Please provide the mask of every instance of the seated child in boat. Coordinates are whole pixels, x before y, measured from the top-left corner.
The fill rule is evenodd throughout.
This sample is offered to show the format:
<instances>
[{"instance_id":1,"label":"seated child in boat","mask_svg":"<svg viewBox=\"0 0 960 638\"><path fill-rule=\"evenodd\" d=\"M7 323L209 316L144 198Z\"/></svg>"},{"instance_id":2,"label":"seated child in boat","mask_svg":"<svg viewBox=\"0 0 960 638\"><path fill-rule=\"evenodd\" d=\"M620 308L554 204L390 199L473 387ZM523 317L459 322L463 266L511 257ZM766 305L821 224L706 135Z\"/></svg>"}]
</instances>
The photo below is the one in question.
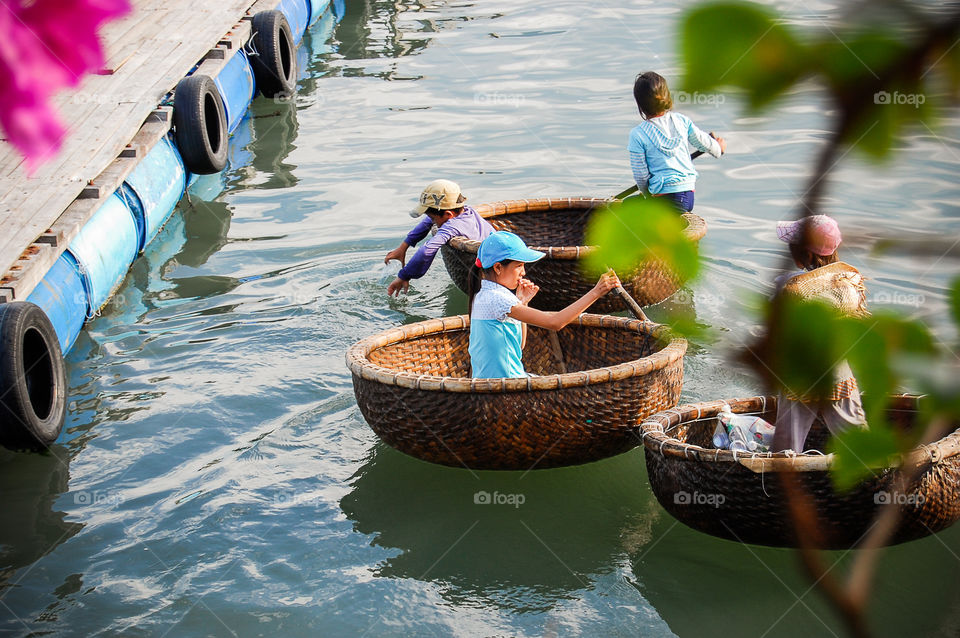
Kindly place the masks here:
<instances>
[{"instance_id":1,"label":"seated child in boat","mask_svg":"<svg viewBox=\"0 0 960 638\"><path fill-rule=\"evenodd\" d=\"M531 308L527 305L540 288L525 277L525 264L540 260L545 254L528 248L518 236L505 230L490 234L481 244L476 263L471 267L469 291L471 319L469 341L472 376L478 378L529 377L523 366L522 355L526 337L526 323L552 330L559 330L575 319L591 305L621 283L613 272L602 275L593 289L563 310L548 312Z\"/></svg>"},{"instance_id":2,"label":"seated child in boat","mask_svg":"<svg viewBox=\"0 0 960 638\"><path fill-rule=\"evenodd\" d=\"M726 144L724 139L702 131L686 116L672 111L673 102L666 80L653 71L637 75L634 86L634 95L642 120L629 134L628 148L633 175L640 192L667 198L682 212L691 212L694 206L695 182L698 174L693 165L688 145L718 158L725 152Z\"/></svg>"},{"instance_id":3,"label":"seated child in boat","mask_svg":"<svg viewBox=\"0 0 960 638\"><path fill-rule=\"evenodd\" d=\"M430 183L421 193L418 206L409 212L412 217L423 217L396 249L389 251L384 259L385 264L394 259L401 261L402 268L387 288L388 295L397 296L408 290L410 280L422 277L429 269L439 249L453 237L461 236L474 240L484 240L493 230L492 226L472 208L463 204L467 200L462 194L459 185L449 180L439 179ZM423 240L435 225L437 230L435 235L417 250L410 262L406 263L406 250Z\"/></svg>"},{"instance_id":4,"label":"seated child in boat","mask_svg":"<svg viewBox=\"0 0 960 638\"><path fill-rule=\"evenodd\" d=\"M825 299L847 314L858 315L866 313L865 290L862 277L857 269L839 260L838 250L842 237L836 221L825 215L814 215L801 220L777 223L778 237L789 244L791 254L799 271L782 275L776 279L777 294L785 291L805 297ZM798 452L804 451L805 441L814 421L820 416L833 435L853 426L865 427L866 421L856 380L847 362L842 360L834 370L834 384L831 396L818 398L781 393L778 400L778 409L772 451L794 450Z\"/></svg>"}]
</instances>

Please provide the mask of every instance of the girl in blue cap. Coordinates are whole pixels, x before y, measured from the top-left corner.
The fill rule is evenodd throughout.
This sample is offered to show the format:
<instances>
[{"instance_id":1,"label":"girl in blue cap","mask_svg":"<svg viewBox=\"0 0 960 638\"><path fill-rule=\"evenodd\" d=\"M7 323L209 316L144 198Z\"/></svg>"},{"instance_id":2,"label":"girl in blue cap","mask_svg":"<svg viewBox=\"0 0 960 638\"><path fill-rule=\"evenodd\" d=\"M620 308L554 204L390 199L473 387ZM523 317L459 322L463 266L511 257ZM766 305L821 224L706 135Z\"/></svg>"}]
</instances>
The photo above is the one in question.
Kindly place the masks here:
<instances>
[{"instance_id":1,"label":"girl in blue cap","mask_svg":"<svg viewBox=\"0 0 960 638\"><path fill-rule=\"evenodd\" d=\"M529 376L522 365L522 353L526 335L526 323L552 330L559 330L575 319L591 305L621 283L613 272L602 275L594 288L582 297L560 311L548 312L528 307L528 302L539 292L539 287L525 277L525 264L539 260L545 254L528 248L518 236L505 230L490 234L481 244L475 265L471 269L469 298L471 315L469 349L473 378L512 378Z\"/></svg>"}]
</instances>

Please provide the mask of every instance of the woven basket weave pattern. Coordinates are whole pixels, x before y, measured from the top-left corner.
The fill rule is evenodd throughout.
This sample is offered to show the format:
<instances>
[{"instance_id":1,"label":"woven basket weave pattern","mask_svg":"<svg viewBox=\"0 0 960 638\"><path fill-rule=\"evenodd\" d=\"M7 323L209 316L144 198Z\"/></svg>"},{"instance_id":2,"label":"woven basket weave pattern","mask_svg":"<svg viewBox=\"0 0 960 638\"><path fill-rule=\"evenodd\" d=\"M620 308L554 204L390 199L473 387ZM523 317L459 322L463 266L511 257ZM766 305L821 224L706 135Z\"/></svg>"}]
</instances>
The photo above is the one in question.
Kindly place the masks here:
<instances>
[{"instance_id":1,"label":"woven basket weave pattern","mask_svg":"<svg viewBox=\"0 0 960 638\"><path fill-rule=\"evenodd\" d=\"M647 418L642 428L648 474L653 491L664 508L680 521L697 530L731 540L782 547L796 547L795 533L787 511L781 474L787 472L797 479L816 507L822 536L820 546L828 550L854 547L867 532L887 494L893 494L894 471L887 469L848 492L837 492L824 464L830 462L820 455L806 454L789 460L784 454L768 455L764 462L785 464L777 471L755 472L736 460L732 452L712 449L711 437L721 401L682 406ZM944 529L960 519L960 432L956 432L919 452L920 476L901 497L901 520L891 543L906 542ZM770 396L728 401L735 412L750 412L773 422L776 415L776 400ZM916 415L914 397L894 397L891 404L891 415L903 423L911 423ZM705 497L722 494L723 502Z\"/></svg>"},{"instance_id":2,"label":"woven basket weave pattern","mask_svg":"<svg viewBox=\"0 0 960 638\"><path fill-rule=\"evenodd\" d=\"M607 200L587 198L551 198L547 199L505 201L479 205L476 210L497 230L508 230L520 236L528 246L547 253L547 257L526 266L527 277L540 286L540 290L530 305L543 310L559 310L580 298L594 286L594 280L584 278L580 271L580 259L591 251L592 247L582 245L588 219L595 208L604 204ZM653 305L671 296L684 283L660 260L652 260L631 273L619 273L625 287L641 306ZM470 267L475 261L480 242L455 237L441 248L441 255L454 284L466 292ZM707 233L704 219L692 214L684 214L688 224L686 235L698 242ZM608 295L591 306L592 312L610 312L622 309L622 302L613 295Z\"/></svg>"},{"instance_id":3,"label":"woven basket weave pattern","mask_svg":"<svg viewBox=\"0 0 960 638\"><path fill-rule=\"evenodd\" d=\"M358 342L347 353L358 404L370 427L389 445L415 457L440 464L477 469L523 470L585 463L625 452L640 443L634 429L645 416L676 404L682 388L684 340L668 340L663 328L624 318L585 315L559 333L559 356L546 331L531 327L524 356L526 368L542 376L530 379L488 380L468 378L467 334L469 320L465 317L413 324ZM562 365L569 373L560 375Z\"/></svg>"}]
</instances>

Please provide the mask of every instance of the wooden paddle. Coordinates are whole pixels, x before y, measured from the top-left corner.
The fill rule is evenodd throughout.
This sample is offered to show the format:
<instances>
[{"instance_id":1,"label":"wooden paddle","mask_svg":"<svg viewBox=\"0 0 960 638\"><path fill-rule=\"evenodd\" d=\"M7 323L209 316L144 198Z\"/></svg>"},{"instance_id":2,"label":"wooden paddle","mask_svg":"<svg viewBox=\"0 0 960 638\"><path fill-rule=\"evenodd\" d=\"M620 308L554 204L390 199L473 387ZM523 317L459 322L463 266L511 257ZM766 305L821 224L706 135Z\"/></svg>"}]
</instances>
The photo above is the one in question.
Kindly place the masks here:
<instances>
[{"instance_id":1,"label":"wooden paddle","mask_svg":"<svg viewBox=\"0 0 960 638\"><path fill-rule=\"evenodd\" d=\"M620 297L627 309L638 319L645 322L649 321L641 307L623 287L622 285L618 285L614 290ZM613 269L608 269L609 272L614 272Z\"/></svg>"},{"instance_id":2,"label":"wooden paddle","mask_svg":"<svg viewBox=\"0 0 960 638\"><path fill-rule=\"evenodd\" d=\"M635 184L627 189L616 195L612 198L619 200L638 191L639 187ZM691 160L695 160L705 153L699 150L691 154ZM716 139L716 138L711 131L710 136Z\"/></svg>"},{"instance_id":3,"label":"wooden paddle","mask_svg":"<svg viewBox=\"0 0 960 638\"><path fill-rule=\"evenodd\" d=\"M638 319L645 322L649 321L648 317L645 314L640 306L624 288L619 284L614 290L621 298L628 310Z\"/></svg>"}]
</instances>

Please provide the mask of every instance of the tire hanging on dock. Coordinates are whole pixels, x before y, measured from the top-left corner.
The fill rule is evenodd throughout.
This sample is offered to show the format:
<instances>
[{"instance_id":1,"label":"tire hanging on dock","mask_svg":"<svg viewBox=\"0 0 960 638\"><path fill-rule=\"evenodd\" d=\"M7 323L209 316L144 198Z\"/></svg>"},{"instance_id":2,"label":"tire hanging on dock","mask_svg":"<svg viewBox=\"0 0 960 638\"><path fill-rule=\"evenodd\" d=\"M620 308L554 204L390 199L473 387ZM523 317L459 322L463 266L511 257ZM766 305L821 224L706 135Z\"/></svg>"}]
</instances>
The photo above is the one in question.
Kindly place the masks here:
<instances>
[{"instance_id":1,"label":"tire hanging on dock","mask_svg":"<svg viewBox=\"0 0 960 638\"><path fill-rule=\"evenodd\" d=\"M213 80L208 75L194 74L181 80L176 87L174 99L174 121L176 142L185 166L191 172L197 174L211 174L219 172L226 166L228 149L228 133L226 113L222 98Z\"/></svg>"},{"instance_id":2,"label":"tire hanging on dock","mask_svg":"<svg viewBox=\"0 0 960 638\"><path fill-rule=\"evenodd\" d=\"M297 72L294 40L291 27L283 13L277 10L260 11L252 17L253 34L252 39L251 65L254 73L258 90L266 97L289 96L295 92Z\"/></svg>"},{"instance_id":3,"label":"tire hanging on dock","mask_svg":"<svg viewBox=\"0 0 960 638\"><path fill-rule=\"evenodd\" d=\"M37 305L27 302L0 303L0 445L15 450L36 450L46 448L56 440L62 430L66 413L66 374L57 336L49 318Z\"/></svg>"}]
</instances>

